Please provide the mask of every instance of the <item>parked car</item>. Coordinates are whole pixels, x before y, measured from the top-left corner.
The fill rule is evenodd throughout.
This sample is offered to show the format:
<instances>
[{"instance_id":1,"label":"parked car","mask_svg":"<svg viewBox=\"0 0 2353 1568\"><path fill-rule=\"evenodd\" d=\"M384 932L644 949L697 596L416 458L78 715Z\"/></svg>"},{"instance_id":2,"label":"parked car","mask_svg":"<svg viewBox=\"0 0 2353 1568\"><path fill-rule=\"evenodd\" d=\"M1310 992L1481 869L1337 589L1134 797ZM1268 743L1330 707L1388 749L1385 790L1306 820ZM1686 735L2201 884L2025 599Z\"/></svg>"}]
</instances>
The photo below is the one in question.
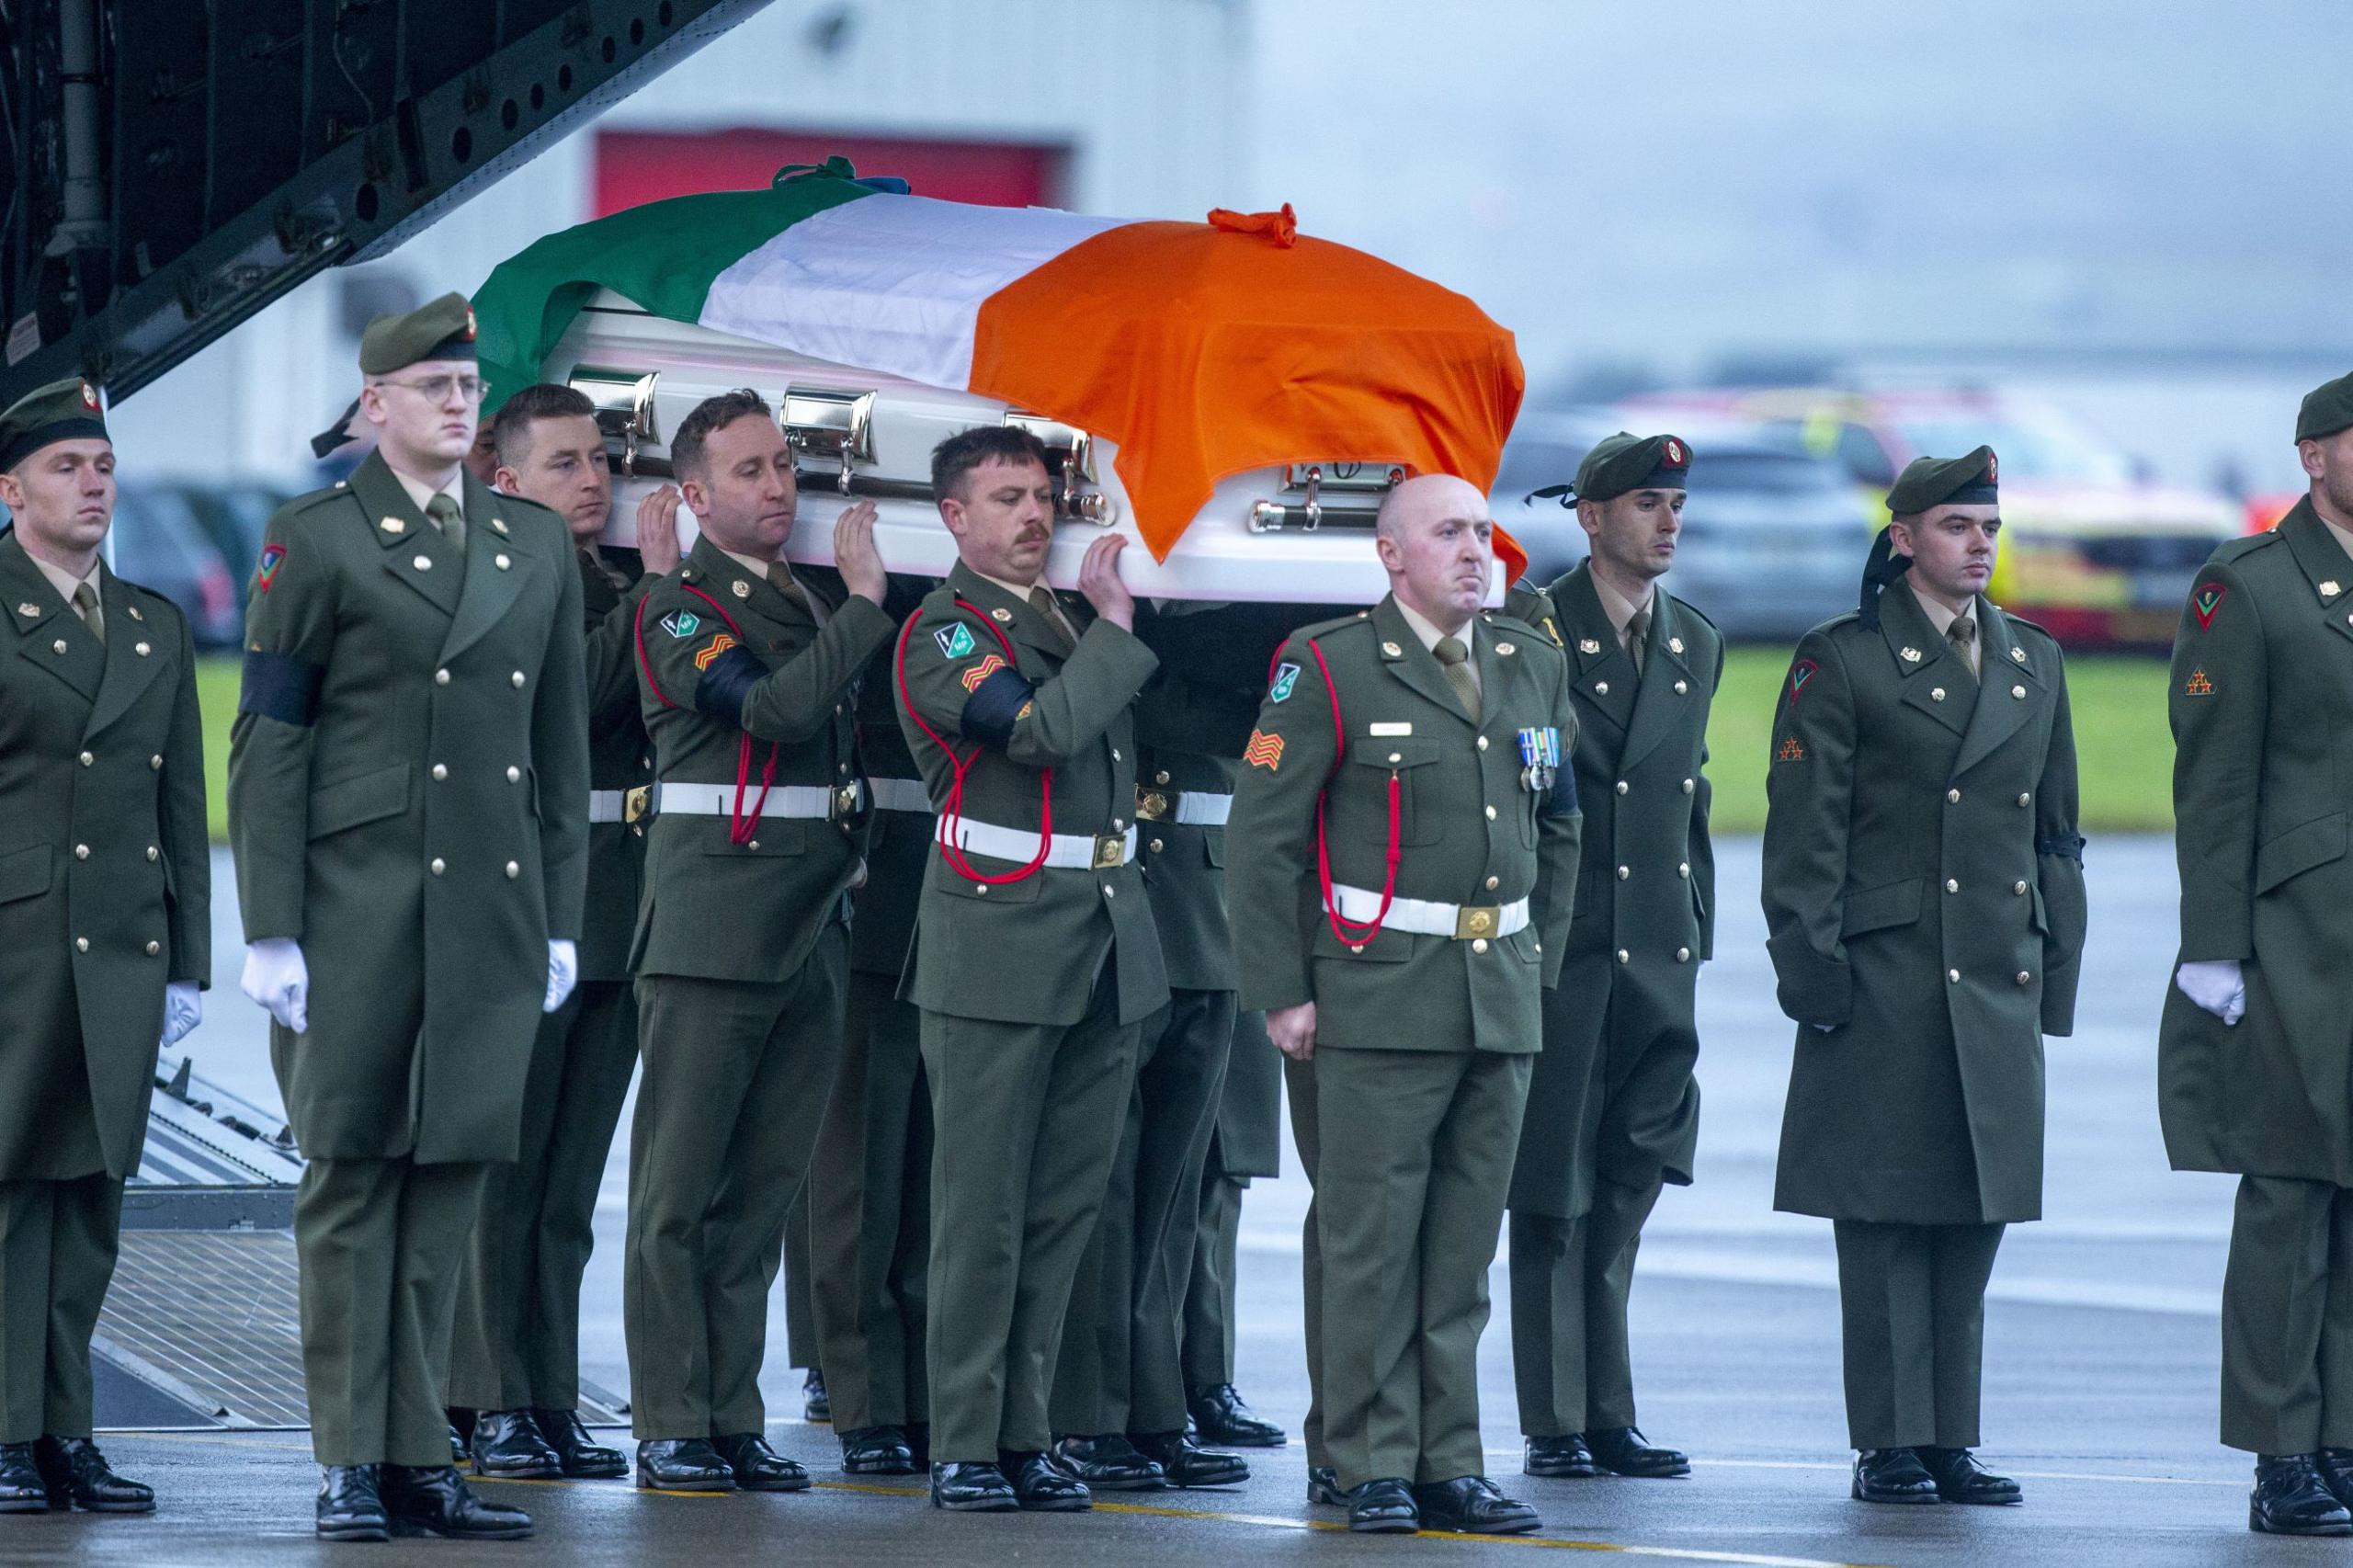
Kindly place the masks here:
<instances>
[{"instance_id":1,"label":"parked car","mask_svg":"<svg viewBox=\"0 0 2353 1568\"><path fill-rule=\"evenodd\" d=\"M2070 645L2167 646L2196 573L2216 546L2243 530L2239 510L2221 494L2154 483L2139 475L2130 459L2042 403L1998 392L1949 390L1871 392L1802 387L1712 390L1646 396L1621 406L1625 417L1669 428L1710 415L1747 425L1839 463L1868 497L1870 527L1885 521L1885 492L1903 465L1917 455L1957 456L1986 443L1999 455L2004 543L1990 594L1996 603L2031 618Z\"/></svg>"},{"instance_id":2,"label":"parked car","mask_svg":"<svg viewBox=\"0 0 2353 1568\"><path fill-rule=\"evenodd\" d=\"M222 483L181 483L169 487L191 510L207 536L238 580L239 593L258 559L268 518L288 496L286 492L266 484L250 482L232 482Z\"/></svg>"},{"instance_id":3,"label":"parked car","mask_svg":"<svg viewBox=\"0 0 2353 1568\"><path fill-rule=\"evenodd\" d=\"M1685 437L1693 452L1680 541L1668 587L1708 615L1730 639L1791 642L1814 624L1854 606L1868 536L1855 492L1838 465L1809 452L1793 441L1729 426L1686 421L1656 426ZM1587 540L1573 514L1548 498L1522 506L1530 490L1573 479L1577 462L1597 440L1622 426L1613 416L1592 414L1524 415L1506 450L1492 500L1495 517L1530 551L1530 578L1548 583L1586 557Z\"/></svg>"},{"instance_id":4,"label":"parked car","mask_svg":"<svg viewBox=\"0 0 2353 1568\"><path fill-rule=\"evenodd\" d=\"M193 640L199 650L237 648L241 641L243 619L242 587L186 500L168 487L125 484L119 491L111 537L113 568L117 574L170 598L188 617Z\"/></svg>"}]
</instances>

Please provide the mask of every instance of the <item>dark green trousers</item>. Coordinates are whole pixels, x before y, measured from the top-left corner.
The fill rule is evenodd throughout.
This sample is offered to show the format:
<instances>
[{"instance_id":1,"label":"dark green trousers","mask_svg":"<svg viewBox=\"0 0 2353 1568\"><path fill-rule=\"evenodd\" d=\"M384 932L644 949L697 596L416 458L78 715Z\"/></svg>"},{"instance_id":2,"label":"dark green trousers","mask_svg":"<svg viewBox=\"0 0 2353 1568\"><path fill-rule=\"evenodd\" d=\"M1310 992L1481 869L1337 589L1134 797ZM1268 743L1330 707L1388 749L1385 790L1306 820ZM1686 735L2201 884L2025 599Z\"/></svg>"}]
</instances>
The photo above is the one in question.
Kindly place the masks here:
<instances>
[{"instance_id":1,"label":"dark green trousers","mask_svg":"<svg viewBox=\"0 0 2353 1568\"><path fill-rule=\"evenodd\" d=\"M1074 1277L1095 1226L1121 1136L1143 1025L1119 1023L1117 975L1106 965L1079 1022L1067 1026L1002 1023L925 1011L920 1021L923 1061L933 1100L934 1130L928 1341L932 1455L935 1462L995 1462L1001 1451L1041 1450L1051 1442L1050 1386Z\"/></svg>"},{"instance_id":2,"label":"dark green trousers","mask_svg":"<svg viewBox=\"0 0 2353 1568\"><path fill-rule=\"evenodd\" d=\"M303 1363L314 1455L320 1464L449 1465L449 1449L445 1378L449 1360L459 1277L491 1166L480 1162L422 1165L396 1156L389 1159L311 1159L297 1187L295 1218Z\"/></svg>"},{"instance_id":3,"label":"dark green trousers","mask_svg":"<svg viewBox=\"0 0 2353 1568\"><path fill-rule=\"evenodd\" d=\"M1978 1447L1984 1292L2005 1227L1999 1223L1917 1225L1838 1221L1833 1223L1839 1269L1844 1376L1850 1443L1857 1449L1922 1446Z\"/></svg>"},{"instance_id":4,"label":"dark green trousers","mask_svg":"<svg viewBox=\"0 0 2353 1568\"><path fill-rule=\"evenodd\" d=\"M1596 1180L1593 1205L1586 1214L1572 1221L1515 1210L1508 1219L1509 1267L1515 1374L1522 1433L1530 1437L1556 1437L1636 1425L1628 1330L1628 1300L1643 1226L1661 1193L1663 1183L1631 1186L1602 1177Z\"/></svg>"},{"instance_id":5,"label":"dark green trousers","mask_svg":"<svg viewBox=\"0 0 2353 1568\"><path fill-rule=\"evenodd\" d=\"M1327 1469L1333 1463L1324 1436L1324 1393L1323 1369L1323 1273L1318 1182L1320 1142L1316 1070L1313 1060L1303 1062L1285 1055L1282 1062L1286 1095L1295 1147L1312 1194L1302 1226L1302 1255L1304 1352L1311 1401L1302 1425L1303 1443L1310 1466Z\"/></svg>"},{"instance_id":6,"label":"dark green trousers","mask_svg":"<svg viewBox=\"0 0 2353 1568\"><path fill-rule=\"evenodd\" d=\"M922 1063L919 1011L897 998L894 975L852 972L842 1051L807 1187L812 1233L812 1292L820 1349L837 1433L880 1426L921 1426L929 1420L926 1330L933 1144L931 1108Z\"/></svg>"},{"instance_id":7,"label":"dark green trousers","mask_svg":"<svg viewBox=\"0 0 2353 1568\"><path fill-rule=\"evenodd\" d=\"M42 1436L88 1437L93 1430L93 1387L88 1347L117 1262L123 1183L101 1173L73 1179L0 1181L0 1443L28 1443Z\"/></svg>"},{"instance_id":8,"label":"dark green trousers","mask_svg":"<svg viewBox=\"0 0 2353 1568\"><path fill-rule=\"evenodd\" d=\"M580 1287L594 1244L594 1212L606 1163L637 1061L638 1008L631 983L583 982L561 1008L540 1021L527 1084L517 1160L491 1167L460 1285L448 1393L450 1405L476 1410L573 1409L577 1405Z\"/></svg>"},{"instance_id":9,"label":"dark green trousers","mask_svg":"<svg viewBox=\"0 0 2353 1568\"><path fill-rule=\"evenodd\" d=\"M837 1055L847 976L847 929L829 926L797 975L781 983L729 982L655 975L640 976L642 1074L632 1130L624 1308L635 1435L642 1440L762 1433L767 1413L757 1386L767 1342L769 1293L781 1266L789 1210L804 1179Z\"/></svg>"},{"instance_id":10,"label":"dark green trousers","mask_svg":"<svg viewBox=\"0 0 2353 1568\"><path fill-rule=\"evenodd\" d=\"M1235 994L1230 991L1178 989L1166 1007L1146 1022L1120 1139L1094 1233L1080 1260L1055 1370L1051 1416L1057 1434L1083 1436L1181 1431L1187 1422L1179 1323L1196 1242L1202 1171L1214 1133L1236 1017Z\"/></svg>"},{"instance_id":11,"label":"dark green trousers","mask_svg":"<svg viewBox=\"0 0 2353 1568\"><path fill-rule=\"evenodd\" d=\"M1194 1251L1182 1316L1182 1376L1188 1387L1233 1383L1235 1378L1236 1301L1239 1225L1243 1199L1251 1178L1226 1175L1218 1165L1213 1142L1211 1159L1204 1171L1198 1209Z\"/></svg>"},{"instance_id":12,"label":"dark green trousers","mask_svg":"<svg viewBox=\"0 0 2353 1568\"><path fill-rule=\"evenodd\" d=\"M808 1187L805 1179L788 1211L783 1270L789 1366L801 1369L823 1369L813 1304L813 1242Z\"/></svg>"},{"instance_id":13,"label":"dark green trousers","mask_svg":"<svg viewBox=\"0 0 2353 1568\"><path fill-rule=\"evenodd\" d=\"M1491 1313L1487 1280L1503 1220L1533 1054L1320 1048L1313 1056L1320 1143L1316 1197L1324 1280L1322 1360L1324 1441L1343 1489L1383 1477L1430 1483L1486 1472L1479 1424L1476 1347Z\"/></svg>"},{"instance_id":14,"label":"dark green trousers","mask_svg":"<svg viewBox=\"0 0 2353 1568\"><path fill-rule=\"evenodd\" d=\"M2353 1190L2321 1182L2245 1176L2238 1190L2222 1304L2222 1441L2227 1446L2268 1456L2311 1452L2321 1447L2353 1447Z\"/></svg>"}]
</instances>

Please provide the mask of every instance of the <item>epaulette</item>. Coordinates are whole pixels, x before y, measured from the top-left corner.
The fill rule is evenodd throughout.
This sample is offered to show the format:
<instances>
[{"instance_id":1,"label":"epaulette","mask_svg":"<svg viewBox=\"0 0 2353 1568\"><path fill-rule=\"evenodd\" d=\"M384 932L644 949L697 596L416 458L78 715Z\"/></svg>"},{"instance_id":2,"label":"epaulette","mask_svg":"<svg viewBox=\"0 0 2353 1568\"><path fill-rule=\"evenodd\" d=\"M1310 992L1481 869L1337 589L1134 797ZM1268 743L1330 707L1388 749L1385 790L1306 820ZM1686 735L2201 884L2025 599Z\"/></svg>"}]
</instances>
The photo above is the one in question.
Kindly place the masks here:
<instances>
[{"instance_id":1,"label":"epaulette","mask_svg":"<svg viewBox=\"0 0 2353 1568\"><path fill-rule=\"evenodd\" d=\"M1548 646L1558 646L1540 628L1525 619L1512 615L1502 608L1480 611L1482 620L1499 631L1509 631L1529 638L1540 640Z\"/></svg>"},{"instance_id":2,"label":"epaulette","mask_svg":"<svg viewBox=\"0 0 2353 1568\"><path fill-rule=\"evenodd\" d=\"M1722 640L1723 635L1716 623L1694 604L1670 593L1668 597L1680 611L1692 617L1706 626Z\"/></svg>"},{"instance_id":3,"label":"epaulette","mask_svg":"<svg viewBox=\"0 0 2353 1568\"><path fill-rule=\"evenodd\" d=\"M357 498L351 494L347 483L339 482L334 484L299 494L281 504L278 510L278 515L290 517L335 499L352 499L356 504Z\"/></svg>"},{"instance_id":4,"label":"epaulette","mask_svg":"<svg viewBox=\"0 0 2353 1568\"><path fill-rule=\"evenodd\" d=\"M2231 564L2259 551L2282 542L2283 537L2275 527L2257 533L2234 538L2218 546L2209 559L2209 564Z\"/></svg>"},{"instance_id":5,"label":"epaulette","mask_svg":"<svg viewBox=\"0 0 2353 1568\"><path fill-rule=\"evenodd\" d=\"M1324 637L1360 623L1370 629L1370 609L1353 612L1347 615L1299 627L1290 633L1290 639Z\"/></svg>"}]
</instances>

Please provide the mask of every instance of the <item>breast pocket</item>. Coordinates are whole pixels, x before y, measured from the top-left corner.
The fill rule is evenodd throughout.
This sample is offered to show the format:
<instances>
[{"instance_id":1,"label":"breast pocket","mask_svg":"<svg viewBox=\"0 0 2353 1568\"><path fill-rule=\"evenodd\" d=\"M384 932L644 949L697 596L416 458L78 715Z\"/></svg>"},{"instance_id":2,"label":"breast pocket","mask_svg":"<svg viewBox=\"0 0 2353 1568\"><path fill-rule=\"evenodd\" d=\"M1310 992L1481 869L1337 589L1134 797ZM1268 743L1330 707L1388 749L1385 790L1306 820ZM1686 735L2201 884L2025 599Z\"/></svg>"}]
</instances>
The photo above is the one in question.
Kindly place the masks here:
<instances>
[{"instance_id":1,"label":"breast pocket","mask_svg":"<svg viewBox=\"0 0 2353 1568\"><path fill-rule=\"evenodd\" d=\"M1417 797L1427 795L1435 788L1435 767L1439 760L1439 744L1434 737L1361 737L1352 744L1348 757L1349 765L1383 776L1371 790L1357 790L1379 800L1385 796L1387 774L1397 777L1400 843L1410 846L1433 844L1444 837L1444 823L1433 805L1417 805ZM1385 813L1386 804L1374 809Z\"/></svg>"}]
</instances>

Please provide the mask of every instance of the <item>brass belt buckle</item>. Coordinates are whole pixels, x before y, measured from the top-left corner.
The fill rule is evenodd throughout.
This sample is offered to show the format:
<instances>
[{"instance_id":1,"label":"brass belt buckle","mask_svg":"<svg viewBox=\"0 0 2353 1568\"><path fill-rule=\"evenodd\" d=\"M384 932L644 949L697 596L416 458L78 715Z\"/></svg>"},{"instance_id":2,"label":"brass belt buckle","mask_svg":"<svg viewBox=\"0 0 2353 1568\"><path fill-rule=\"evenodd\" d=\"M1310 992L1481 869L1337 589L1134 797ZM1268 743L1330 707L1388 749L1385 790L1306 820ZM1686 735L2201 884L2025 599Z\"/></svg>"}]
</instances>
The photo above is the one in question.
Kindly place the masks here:
<instances>
[{"instance_id":1,"label":"brass belt buckle","mask_svg":"<svg viewBox=\"0 0 2353 1568\"><path fill-rule=\"evenodd\" d=\"M854 815L858 809L858 789L856 783L836 787L832 792L832 813L836 819Z\"/></svg>"},{"instance_id":2,"label":"brass belt buckle","mask_svg":"<svg viewBox=\"0 0 2353 1568\"><path fill-rule=\"evenodd\" d=\"M1166 793L1139 788L1136 792L1135 815L1142 820L1163 821L1167 819L1172 806L1172 798Z\"/></svg>"},{"instance_id":3,"label":"brass belt buckle","mask_svg":"<svg viewBox=\"0 0 2353 1568\"><path fill-rule=\"evenodd\" d=\"M1123 835L1099 835L1096 838L1092 869L1116 869L1125 863L1125 843Z\"/></svg>"},{"instance_id":4,"label":"brass belt buckle","mask_svg":"<svg viewBox=\"0 0 2353 1568\"><path fill-rule=\"evenodd\" d=\"M1465 906L1459 909L1454 937L1458 941L1495 937L1499 932L1501 910L1496 906Z\"/></svg>"},{"instance_id":5,"label":"brass belt buckle","mask_svg":"<svg viewBox=\"0 0 2353 1568\"><path fill-rule=\"evenodd\" d=\"M624 791L624 824L636 824L651 813L651 786L638 786Z\"/></svg>"}]
</instances>

